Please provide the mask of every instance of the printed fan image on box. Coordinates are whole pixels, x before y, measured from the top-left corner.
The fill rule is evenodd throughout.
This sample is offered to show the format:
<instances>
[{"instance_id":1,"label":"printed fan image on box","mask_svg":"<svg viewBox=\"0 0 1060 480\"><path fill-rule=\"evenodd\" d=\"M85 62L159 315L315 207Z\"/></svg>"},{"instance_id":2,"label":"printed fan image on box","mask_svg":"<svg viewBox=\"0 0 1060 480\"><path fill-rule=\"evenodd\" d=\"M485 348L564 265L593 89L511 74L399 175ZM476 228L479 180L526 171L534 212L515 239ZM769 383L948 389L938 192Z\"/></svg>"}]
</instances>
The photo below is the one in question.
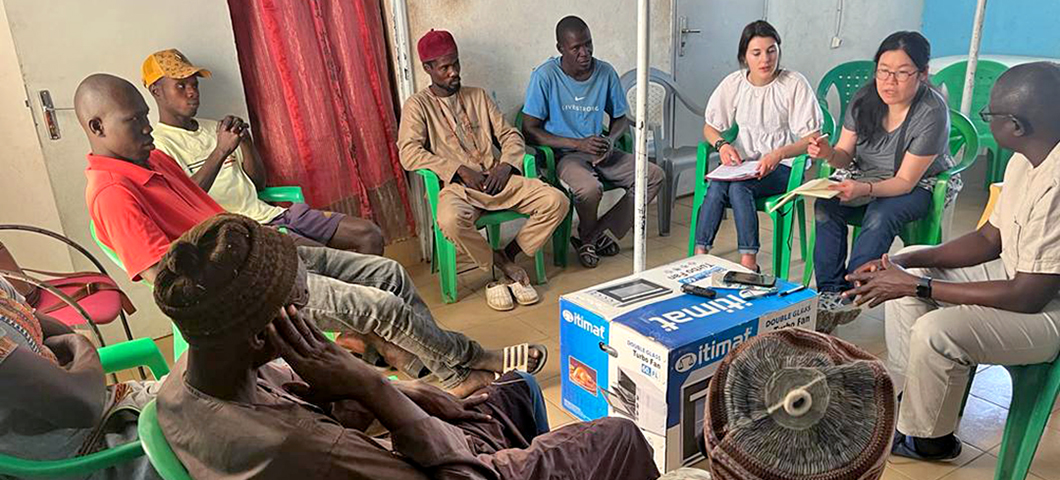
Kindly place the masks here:
<instances>
[{"instance_id":1,"label":"printed fan image on box","mask_svg":"<svg viewBox=\"0 0 1060 480\"><path fill-rule=\"evenodd\" d=\"M653 448L657 465L664 472L702 459L695 442L697 432L702 432L705 389L719 361L736 346L761 333L789 327L815 328L817 294L808 289L782 297L772 295L745 301L736 289L717 288L717 298L709 299L680 293L682 284L709 285L714 274L730 270L747 271L736 264L712 256L700 255L560 296L560 346L562 407L578 419L591 420L608 416L624 417L636 422ZM778 279L776 289L786 291L797 285Z\"/></svg>"}]
</instances>

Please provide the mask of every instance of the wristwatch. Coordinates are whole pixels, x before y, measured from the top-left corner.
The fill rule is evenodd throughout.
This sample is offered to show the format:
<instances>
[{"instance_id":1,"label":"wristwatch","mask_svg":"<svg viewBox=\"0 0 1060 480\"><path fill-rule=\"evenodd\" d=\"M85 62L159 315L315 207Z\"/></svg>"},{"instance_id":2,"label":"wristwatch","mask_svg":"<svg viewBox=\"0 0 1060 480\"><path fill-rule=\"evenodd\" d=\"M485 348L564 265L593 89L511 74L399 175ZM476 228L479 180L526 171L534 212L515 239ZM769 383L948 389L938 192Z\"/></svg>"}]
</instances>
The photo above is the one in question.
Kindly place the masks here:
<instances>
[{"instance_id":1,"label":"wristwatch","mask_svg":"<svg viewBox=\"0 0 1060 480\"><path fill-rule=\"evenodd\" d=\"M916 289L916 293L917 297L925 299L932 299L932 278L925 276L919 278L917 284Z\"/></svg>"},{"instance_id":2,"label":"wristwatch","mask_svg":"<svg viewBox=\"0 0 1060 480\"><path fill-rule=\"evenodd\" d=\"M718 140L718 141L714 143L713 147L715 151L720 151L720 148L725 145L729 144L729 142L723 138Z\"/></svg>"}]
</instances>

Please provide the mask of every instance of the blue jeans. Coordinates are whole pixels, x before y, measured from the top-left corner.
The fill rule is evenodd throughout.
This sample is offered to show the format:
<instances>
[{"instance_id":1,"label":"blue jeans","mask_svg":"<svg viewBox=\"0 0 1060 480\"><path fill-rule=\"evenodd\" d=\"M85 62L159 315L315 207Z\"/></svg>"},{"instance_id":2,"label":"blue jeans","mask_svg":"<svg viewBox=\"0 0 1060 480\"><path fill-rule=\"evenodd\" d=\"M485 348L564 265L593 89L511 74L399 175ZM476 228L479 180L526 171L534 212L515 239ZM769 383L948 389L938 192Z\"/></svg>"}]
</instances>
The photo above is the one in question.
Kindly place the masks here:
<instances>
[{"instance_id":1,"label":"blue jeans","mask_svg":"<svg viewBox=\"0 0 1060 480\"><path fill-rule=\"evenodd\" d=\"M527 384L531 394L534 413L534 418L537 429L537 434L539 435L550 432L549 423L542 392L538 382L534 376L526 372L515 370L514 373L521 377Z\"/></svg>"},{"instance_id":2,"label":"blue jeans","mask_svg":"<svg viewBox=\"0 0 1060 480\"><path fill-rule=\"evenodd\" d=\"M301 313L324 331L355 332L362 334L374 333L383 339L411 353L439 378L444 387L449 388L461 383L470 373L468 366L484 352L481 346L461 333L444 330L439 327L428 308L418 294L411 278L398 262L381 256L368 255L322 247L299 246L297 252L308 271L309 302ZM405 365L394 366L407 372L415 369Z\"/></svg>"},{"instance_id":3,"label":"blue jeans","mask_svg":"<svg viewBox=\"0 0 1060 480\"><path fill-rule=\"evenodd\" d=\"M817 200L815 204L816 239L814 257L818 292L841 292L853 288L852 284L845 280L845 276L865 263L879 258L887 252L905 224L919 219L930 213L932 205L932 192L916 186L909 194L893 197L877 198L865 206L851 207L842 205L838 198ZM862 212L861 232L853 244L848 268L846 263L848 226L847 220Z\"/></svg>"},{"instance_id":4,"label":"blue jeans","mask_svg":"<svg viewBox=\"0 0 1060 480\"><path fill-rule=\"evenodd\" d=\"M720 227L723 212L726 207L732 207L736 228L739 254L757 254L760 248L758 215L756 209L756 198L771 196L786 192L792 168L780 164L778 168L764 178L732 182L726 181L711 181L699 213L696 230L695 243L697 247L711 248Z\"/></svg>"}]
</instances>

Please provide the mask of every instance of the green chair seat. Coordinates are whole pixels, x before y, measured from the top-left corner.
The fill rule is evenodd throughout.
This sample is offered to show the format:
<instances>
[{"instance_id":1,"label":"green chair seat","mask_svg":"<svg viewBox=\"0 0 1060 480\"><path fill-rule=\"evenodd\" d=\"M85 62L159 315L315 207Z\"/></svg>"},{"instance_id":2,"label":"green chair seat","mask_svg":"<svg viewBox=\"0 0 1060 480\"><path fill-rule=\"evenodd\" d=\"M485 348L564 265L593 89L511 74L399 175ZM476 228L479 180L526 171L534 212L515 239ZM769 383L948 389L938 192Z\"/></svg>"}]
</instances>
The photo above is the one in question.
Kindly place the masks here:
<instances>
[{"instance_id":1,"label":"green chair seat","mask_svg":"<svg viewBox=\"0 0 1060 480\"><path fill-rule=\"evenodd\" d=\"M94 472L130 461L145 454L141 441L137 440L98 452L73 458L56 460L29 460L0 454L0 476L11 476L17 478L85 477ZM98 351L104 372L111 373L141 366L147 366L156 378L161 378L168 374L169 370L164 358L152 340L144 338L125 342L101 348Z\"/></svg>"}]
</instances>

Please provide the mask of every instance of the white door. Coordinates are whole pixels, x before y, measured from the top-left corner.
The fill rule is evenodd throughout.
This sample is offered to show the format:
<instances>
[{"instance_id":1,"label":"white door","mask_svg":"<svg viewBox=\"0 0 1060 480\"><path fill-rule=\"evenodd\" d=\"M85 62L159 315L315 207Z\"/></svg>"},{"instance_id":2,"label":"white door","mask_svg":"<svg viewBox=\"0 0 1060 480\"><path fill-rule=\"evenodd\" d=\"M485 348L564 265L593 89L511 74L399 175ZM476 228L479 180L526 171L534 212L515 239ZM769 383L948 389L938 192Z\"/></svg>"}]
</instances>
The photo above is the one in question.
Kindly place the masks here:
<instances>
[{"instance_id":1,"label":"white door","mask_svg":"<svg viewBox=\"0 0 1060 480\"><path fill-rule=\"evenodd\" d=\"M701 105L705 106L710 94L725 76L739 68L736 55L740 35L744 27L752 21L766 18L766 0L676 0L674 56L674 71L677 83ZM675 139L678 145L696 145L702 138L703 112L690 113L687 109L677 106Z\"/></svg>"},{"instance_id":2,"label":"white door","mask_svg":"<svg viewBox=\"0 0 1060 480\"><path fill-rule=\"evenodd\" d=\"M130 294L139 311L130 320L135 335L157 337L170 332L169 322L155 307L148 287L132 284L97 248L89 233L89 219L84 199L86 156L90 146L75 117L72 101L77 84L90 73L107 72L124 77L139 87L152 111L152 121L157 119L153 102L140 81L140 65L147 55L163 48L178 48L196 63L211 69L215 76L203 82L203 105L200 116L216 118L228 113L246 117L246 108L227 2L215 0L192 0L181 2L134 2L122 0L100 0L69 2L42 2L38 0L2 0L20 65L28 100L47 167L65 235L89 249ZM77 270L90 270L92 265L74 255ZM116 322L104 332L112 341L120 331ZM53 110L48 121L42 96L49 98Z\"/></svg>"}]
</instances>

